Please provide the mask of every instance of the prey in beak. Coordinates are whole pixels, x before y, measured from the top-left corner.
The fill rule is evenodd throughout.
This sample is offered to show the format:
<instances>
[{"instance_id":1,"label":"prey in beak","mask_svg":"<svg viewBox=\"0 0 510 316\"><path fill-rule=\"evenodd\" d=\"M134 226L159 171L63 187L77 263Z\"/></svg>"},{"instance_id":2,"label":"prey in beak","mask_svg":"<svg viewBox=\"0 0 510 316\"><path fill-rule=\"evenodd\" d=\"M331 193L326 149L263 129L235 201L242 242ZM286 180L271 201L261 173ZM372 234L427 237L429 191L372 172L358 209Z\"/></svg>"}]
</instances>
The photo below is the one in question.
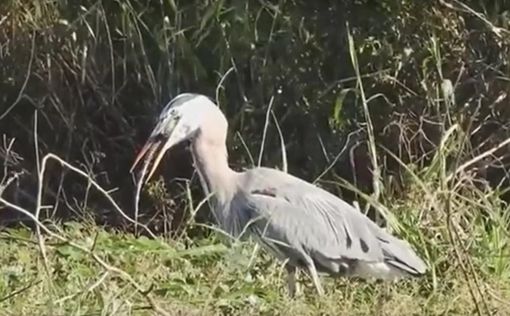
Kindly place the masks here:
<instances>
[{"instance_id":1,"label":"prey in beak","mask_svg":"<svg viewBox=\"0 0 510 316\"><path fill-rule=\"evenodd\" d=\"M140 180L142 181L149 167L151 168L144 183L147 183L153 175L161 161L166 151L164 148L165 142L165 137L162 134L154 136L151 135L141 150L136 157L134 162L130 169L131 174L143 158L143 166ZM149 166L152 164L152 167Z\"/></svg>"},{"instance_id":2,"label":"prey in beak","mask_svg":"<svg viewBox=\"0 0 510 316\"><path fill-rule=\"evenodd\" d=\"M182 140L182 136L180 130L182 129L183 123L176 110L171 108L166 111L163 111L160 116L157 124L146 142L136 157L134 162L130 169L131 174L138 164L143 160L143 165L139 181L144 183L144 178L149 168L150 170L145 181L146 184L153 175L161 161L164 155L168 149Z\"/></svg>"},{"instance_id":3,"label":"prey in beak","mask_svg":"<svg viewBox=\"0 0 510 316\"><path fill-rule=\"evenodd\" d=\"M130 171L132 173L138 164L143 160L143 165L140 177L138 181L143 182L148 169L150 169L144 183L147 183L153 175L161 161L166 151L181 142L193 138L196 133L200 128L204 116L198 114L204 112L202 108L210 106L204 101L211 102L205 97L200 95L185 93L176 97L167 104L159 116L157 123L146 143L136 157Z\"/></svg>"}]
</instances>

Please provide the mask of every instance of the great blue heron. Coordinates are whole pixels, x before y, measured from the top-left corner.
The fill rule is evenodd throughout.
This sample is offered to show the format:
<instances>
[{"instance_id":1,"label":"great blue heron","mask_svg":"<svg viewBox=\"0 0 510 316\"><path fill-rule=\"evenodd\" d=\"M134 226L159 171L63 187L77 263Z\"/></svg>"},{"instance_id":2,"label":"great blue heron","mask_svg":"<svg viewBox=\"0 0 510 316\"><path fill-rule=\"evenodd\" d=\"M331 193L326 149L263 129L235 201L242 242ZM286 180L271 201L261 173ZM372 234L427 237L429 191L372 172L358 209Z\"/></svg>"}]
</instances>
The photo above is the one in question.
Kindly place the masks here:
<instances>
[{"instance_id":1,"label":"great blue heron","mask_svg":"<svg viewBox=\"0 0 510 316\"><path fill-rule=\"evenodd\" d=\"M426 265L405 242L387 233L357 209L330 193L310 183L284 172L274 169L259 167L240 172L233 171L228 164L226 142L228 123L221 110L207 97L199 94L183 93L171 100L161 113L154 129L132 165L131 172L144 157L144 171L153 162L146 181L150 179L166 151L184 140L189 140L195 167L199 175L203 189L210 198L210 205L220 227L232 236L237 237L243 232L247 232L267 250L285 263L289 293L292 297L295 292L295 273L297 268L307 269L320 296L324 293L317 272L321 272L336 276L354 276L390 279L408 276L417 276L426 272ZM140 181L145 177L142 173Z\"/></svg>"}]
</instances>

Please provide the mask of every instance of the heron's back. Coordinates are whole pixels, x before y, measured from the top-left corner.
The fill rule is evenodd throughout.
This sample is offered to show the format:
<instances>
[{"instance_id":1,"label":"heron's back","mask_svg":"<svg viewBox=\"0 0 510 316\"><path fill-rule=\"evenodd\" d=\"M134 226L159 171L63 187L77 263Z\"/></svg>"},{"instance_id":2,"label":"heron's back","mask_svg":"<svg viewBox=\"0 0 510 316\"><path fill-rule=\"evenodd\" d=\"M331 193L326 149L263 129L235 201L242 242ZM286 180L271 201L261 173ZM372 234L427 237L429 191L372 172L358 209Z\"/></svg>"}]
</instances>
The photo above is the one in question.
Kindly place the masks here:
<instances>
[{"instance_id":1,"label":"heron's back","mask_svg":"<svg viewBox=\"0 0 510 316\"><path fill-rule=\"evenodd\" d=\"M292 175L273 169L263 167L251 169L239 174L239 193L232 207L237 209L240 223L245 225L257 218L265 218L257 224L251 224L259 240L268 248L280 257L284 255L298 263L301 256L310 256L320 270L331 273L352 273L366 276L370 275L380 277L385 273L391 275L397 273L422 274L426 269L426 265L414 252L407 243L389 234L352 206L330 193L314 185Z\"/></svg>"}]
</instances>

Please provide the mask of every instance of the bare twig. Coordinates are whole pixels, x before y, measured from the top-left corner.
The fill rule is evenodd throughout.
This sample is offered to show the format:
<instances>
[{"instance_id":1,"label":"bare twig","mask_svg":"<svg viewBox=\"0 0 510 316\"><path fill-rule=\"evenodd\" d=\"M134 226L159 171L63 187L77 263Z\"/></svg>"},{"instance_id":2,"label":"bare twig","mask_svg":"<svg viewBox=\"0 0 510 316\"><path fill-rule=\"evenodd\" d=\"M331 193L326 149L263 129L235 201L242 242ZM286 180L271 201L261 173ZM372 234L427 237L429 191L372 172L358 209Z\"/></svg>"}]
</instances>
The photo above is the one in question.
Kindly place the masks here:
<instances>
[{"instance_id":1,"label":"bare twig","mask_svg":"<svg viewBox=\"0 0 510 316\"><path fill-rule=\"evenodd\" d=\"M33 135L34 139L34 147L36 160L36 164L38 176L38 191L36 200L35 217L39 220L40 213L42 204L42 191L44 183L44 175L45 165L41 166L39 158L38 135L38 113L37 109L34 113ZM50 268L49 267L49 262L47 257L46 250L44 242L44 238L41 233L39 226L36 226L36 233L38 244L43 260L43 264L51 286L53 288Z\"/></svg>"},{"instance_id":2,"label":"bare twig","mask_svg":"<svg viewBox=\"0 0 510 316\"><path fill-rule=\"evenodd\" d=\"M271 111L272 117L275 123L280 139L280 143L282 155L282 170L287 173L288 171L288 166L286 150L285 143L281 129L277 119L273 111Z\"/></svg>"},{"instance_id":3,"label":"bare twig","mask_svg":"<svg viewBox=\"0 0 510 316\"><path fill-rule=\"evenodd\" d=\"M248 155L248 156L250 160L251 166L255 166L255 164L253 156L250 151L244 139L241 134L237 130L236 134L239 138L243 147Z\"/></svg>"},{"instance_id":4,"label":"bare twig","mask_svg":"<svg viewBox=\"0 0 510 316\"><path fill-rule=\"evenodd\" d=\"M10 176L9 177L8 163L12 150L15 140L14 138L10 140L8 144L5 136L5 134L3 139L5 154L3 165L3 176L1 180L0 181L0 195L1 197L3 193L10 185L12 183L16 180L18 180L19 176L24 173L23 172L15 173L14 175Z\"/></svg>"},{"instance_id":5,"label":"bare twig","mask_svg":"<svg viewBox=\"0 0 510 316\"><path fill-rule=\"evenodd\" d=\"M451 180L454 176L463 171L470 166L483 159L493 154L498 150L509 144L510 144L510 138L507 138L496 146L471 159L456 168L456 170L447 176L446 179L447 182Z\"/></svg>"},{"instance_id":6,"label":"bare twig","mask_svg":"<svg viewBox=\"0 0 510 316\"><path fill-rule=\"evenodd\" d=\"M245 90L242 83L239 79L241 75L240 74L238 70L238 68L235 62L234 56L231 49L230 43L228 40L229 37L227 36L224 25L220 23L220 28L222 32L222 36L226 46L228 53L229 51L231 65L238 78L237 83L239 92L245 104L248 103L248 99L246 96Z\"/></svg>"},{"instance_id":7,"label":"bare twig","mask_svg":"<svg viewBox=\"0 0 510 316\"><path fill-rule=\"evenodd\" d=\"M108 19L107 16L108 16L102 4L99 4L101 13L100 15L104 23L104 29L105 27L107 37L110 61L111 79L111 99L110 101L113 106L117 94L116 89L116 79L114 50L112 37Z\"/></svg>"},{"instance_id":8,"label":"bare twig","mask_svg":"<svg viewBox=\"0 0 510 316\"><path fill-rule=\"evenodd\" d=\"M1 120L6 117L15 106L19 103L23 96L29 80L31 75L35 52L35 39L36 37L35 32L32 36L32 40L30 57L24 81L21 87L16 99L15 100L0 116L0 120Z\"/></svg>"},{"instance_id":9,"label":"bare twig","mask_svg":"<svg viewBox=\"0 0 510 316\"><path fill-rule=\"evenodd\" d=\"M260 167L264 150L265 141L266 141L267 132L269 124L269 119L273 104L274 100L274 96L270 98L269 104L266 113L266 115L264 127L263 131L261 144L259 152L258 163L257 165Z\"/></svg>"},{"instance_id":10,"label":"bare twig","mask_svg":"<svg viewBox=\"0 0 510 316\"><path fill-rule=\"evenodd\" d=\"M106 270L99 278L84 290L81 290L76 293L71 294L61 298L55 301L56 304L60 304L64 302L74 298L81 294L83 294L91 292L105 281L108 276L110 272L110 271Z\"/></svg>"},{"instance_id":11,"label":"bare twig","mask_svg":"<svg viewBox=\"0 0 510 316\"><path fill-rule=\"evenodd\" d=\"M73 166L54 154L51 153L46 155L43 159L42 166L43 171L47 162L47 161L51 159L55 160L63 166L71 170L80 175L89 181L92 186L107 198L108 201L112 204L115 209L124 219L133 224L142 227L152 238L157 239L156 235L145 225L137 222L127 215L114 200L111 196L108 191L102 188L95 180L91 179L89 175L83 171Z\"/></svg>"},{"instance_id":12,"label":"bare twig","mask_svg":"<svg viewBox=\"0 0 510 316\"><path fill-rule=\"evenodd\" d=\"M216 88L215 95L216 103L219 107L219 93L221 88L223 88L223 83L231 72L235 70L234 67L235 66L233 66L229 68L221 78Z\"/></svg>"},{"instance_id":13,"label":"bare twig","mask_svg":"<svg viewBox=\"0 0 510 316\"><path fill-rule=\"evenodd\" d=\"M1 197L3 193L10 185L12 183L18 179L20 174L23 174L21 173L15 173L14 175L4 180L3 179L1 183L0 181L0 195Z\"/></svg>"},{"instance_id":14,"label":"bare twig","mask_svg":"<svg viewBox=\"0 0 510 316\"><path fill-rule=\"evenodd\" d=\"M345 151L346 150L350 147L351 141L351 136L355 135L355 134L359 133L359 129L358 131L354 131L348 134L345 144L340 151L335 157L331 163L328 166L320 175L316 177L313 183L315 183L318 181L333 168Z\"/></svg>"},{"instance_id":15,"label":"bare twig","mask_svg":"<svg viewBox=\"0 0 510 316\"><path fill-rule=\"evenodd\" d=\"M504 28L498 27L491 23L483 14L476 11L464 3L458 0L451 0L461 8L456 7L450 3L445 0L438 1L445 6L453 10L464 12L468 13L476 17L486 24L493 33L500 38L502 38L503 34L510 35L510 31Z\"/></svg>"},{"instance_id":16,"label":"bare twig","mask_svg":"<svg viewBox=\"0 0 510 316\"><path fill-rule=\"evenodd\" d=\"M190 209L190 215L186 222L183 227L185 227L189 226L192 221L194 221L196 215L199 210L207 203L209 203L211 197L212 197L213 193L210 193L203 198L198 204L195 208L193 205L193 200L189 183L187 180L186 185L186 191L189 205ZM182 239L185 233L185 229L183 229L178 239ZM215 216L214 212L213 213Z\"/></svg>"},{"instance_id":17,"label":"bare twig","mask_svg":"<svg viewBox=\"0 0 510 316\"><path fill-rule=\"evenodd\" d=\"M25 291L42 282L41 280L30 283L29 285L28 285L20 289L14 291L10 293L4 297L0 298L0 303L12 298L13 297Z\"/></svg>"},{"instance_id":18,"label":"bare twig","mask_svg":"<svg viewBox=\"0 0 510 316\"><path fill-rule=\"evenodd\" d=\"M135 196L134 223L135 221L134 231L135 235L138 235L138 230L139 220L138 222L139 214L139 207L140 195L142 188L144 180L144 178L148 168L150 159L148 159L143 165L142 170L141 170L139 179L136 182ZM153 150L150 154L151 156L152 154Z\"/></svg>"}]
</instances>

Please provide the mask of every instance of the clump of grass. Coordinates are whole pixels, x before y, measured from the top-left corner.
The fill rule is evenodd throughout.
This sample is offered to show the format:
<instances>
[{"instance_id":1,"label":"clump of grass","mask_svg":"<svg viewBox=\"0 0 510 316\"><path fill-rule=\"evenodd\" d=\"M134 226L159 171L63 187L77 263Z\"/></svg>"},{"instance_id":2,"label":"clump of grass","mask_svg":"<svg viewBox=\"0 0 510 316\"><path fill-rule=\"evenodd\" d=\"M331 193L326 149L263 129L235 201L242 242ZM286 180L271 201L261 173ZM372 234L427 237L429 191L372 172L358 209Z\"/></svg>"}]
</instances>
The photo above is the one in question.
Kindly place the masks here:
<instances>
[{"instance_id":1,"label":"clump of grass","mask_svg":"<svg viewBox=\"0 0 510 316\"><path fill-rule=\"evenodd\" d=\"M406 230L406 235L428 259L433 271L426 278L390 284L376 282L338 279L326 279L327 296L319 300L307 277L301 277L302 294L293 300L286 299L282 267L262 252L251 268L247 268L251 248L240 245L228 248L213 238L194 240L189 246L176 239L170 243L160 237L152 239L104 229L93 224L67 223L60 227L60 234L74 244L47 235L45 242L52 281L50 290L46 274L41 271L40 253L36 237L31 230L23 228L4 230L0 235L0 247L3 254L0 263L3 277L0 281L0 308L8 314L96 314L151 314L155 311L145 296L150 295L157 306L170 314L218 314L284 314L293 313L304 315L344 313L358 315L377 313L387 315L414 315L473 314L477 310L470 292L470 282L462 272L446 234L443 220L433 219L417 221L415 210L422 205L421 200L395 202L393 206ZM492 234L476 235L466 237L462 242L470 247L469 254L480 282L483 299L490 311L505 314L509 312L507 300L510 294L509 270L508 265L493 269L501 259L497 257L500 244L491 242L495 238ZM72 245L80 244L106 262L112 270L105 269L92 258L89 253ZM125 271L143 290L138 292L126 277L118 274L116 269ZM466 205L459 205L457 212L467 209ZM423 232L423 242L418 237L418 230ZM469 204L472 210L480 210L476 206ZM481 296L476 293L476 299L481 300Z\"/></svg>"}]
</instances>

